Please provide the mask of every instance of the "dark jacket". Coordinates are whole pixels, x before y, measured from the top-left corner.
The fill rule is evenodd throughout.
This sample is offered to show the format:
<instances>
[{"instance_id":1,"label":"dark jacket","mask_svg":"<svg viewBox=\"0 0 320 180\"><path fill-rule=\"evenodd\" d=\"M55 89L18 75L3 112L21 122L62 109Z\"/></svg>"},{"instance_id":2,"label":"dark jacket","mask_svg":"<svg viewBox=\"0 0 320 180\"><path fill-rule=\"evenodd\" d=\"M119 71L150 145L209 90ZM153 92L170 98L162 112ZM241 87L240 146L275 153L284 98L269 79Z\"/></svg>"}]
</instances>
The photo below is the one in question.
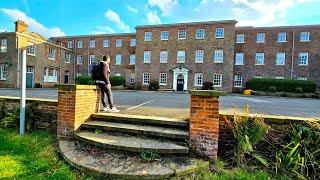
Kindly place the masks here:
<instances>
[{"instance_id":1,"label":"dark jacket","mask_svg":"<svg viewBox=\"0 0 320 180\"><path fill-rule=\"evenodd\" d=\"M101 61L102 67L102 79L105 83L106 84L110 84L110 78L109 80L110 76L110 73L109 64L102 62Z\"/></svg>"}]
</instances>

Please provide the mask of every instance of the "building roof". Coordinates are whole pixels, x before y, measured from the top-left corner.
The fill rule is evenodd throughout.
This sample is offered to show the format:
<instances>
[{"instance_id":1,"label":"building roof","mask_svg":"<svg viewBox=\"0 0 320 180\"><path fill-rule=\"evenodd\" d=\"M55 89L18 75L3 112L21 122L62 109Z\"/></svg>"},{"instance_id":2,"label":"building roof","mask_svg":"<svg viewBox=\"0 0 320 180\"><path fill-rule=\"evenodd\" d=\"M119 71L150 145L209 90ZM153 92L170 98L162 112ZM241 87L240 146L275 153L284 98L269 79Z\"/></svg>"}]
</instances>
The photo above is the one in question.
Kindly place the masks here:
<instances>
[{"instance_id":1,"label":"building roof","mask_svg":"<svg viewBox=\"0 0 320 180\"><path fill-rule=\"evenodd\" d=\"M51 37L55 39L56 37L56 39L63 38L75 38L80 37L78 38L82 37L81 38L89 37L87 38L92 37L99 37L104 36L108 37L115 36L132 36L137 34L135 33L114 33L110 34L99 34L83 35L79 35L69 36L65 36Z\"/></svg>"},{"instance_id":2,"label":"building roof","mask_svg":"<svg viewBox=\"0 0 320 180\"><path fill-rule=\"evenodd\" d=\"M150 25L146 25L136 26L136 29L143 28L147 28L164 27L170 27L186 25L203 25L207 24L205 25L212 24L235 24L238 22L235 20L223 20L219 21L211 21L195 22L180 23L170 24L166 24Z\"/></svg>"},{"instance_id":3,"label":"building roof","mask_svg":"<svg viewBox=\"0 0 320 180\"><path fill-rule=\"evenodd\" d=\"M259 27L249 26L236 26L236 30L240 30L253 29L267 29L282 28L294 29L305 28L320 28L320 24L316 24L312 25L302 25L286 26L268 26L262 27L264 26Z\"/></svg>"}]
</instances>

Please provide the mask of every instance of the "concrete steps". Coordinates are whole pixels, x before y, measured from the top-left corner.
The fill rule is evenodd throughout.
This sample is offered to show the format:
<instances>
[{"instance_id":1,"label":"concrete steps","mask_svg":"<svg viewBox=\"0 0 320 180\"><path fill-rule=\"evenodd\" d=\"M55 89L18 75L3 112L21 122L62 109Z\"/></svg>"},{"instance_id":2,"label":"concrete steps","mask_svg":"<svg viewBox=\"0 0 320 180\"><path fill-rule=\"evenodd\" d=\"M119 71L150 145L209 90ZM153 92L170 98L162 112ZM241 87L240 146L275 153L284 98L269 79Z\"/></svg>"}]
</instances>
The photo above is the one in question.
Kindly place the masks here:
<instances>
[{"instance_id":1,"label":"concrete steps","mask_svg":"<svg viewBox=\"0 0 320 180\"><path fill-rule=\"evenodd\" d=\"M85 131L81 131L76 133L76 138L87 143L102 147L109 149L125 151L136 152L147 152L164 153L168 154L177 153L188 153L189 148L187 147L181 146L174 143L168 142L162 142L158 140L146 138L141 138L132 136L110 135L106 133L97 134L94 132Z\"/></svg>"},{"instance_id":2,"label":"concrete steps","mask_svg":"<svg viewBox=\"0 0 320 180\"><path fill-rule=\"evenodd\" d=\"M91 120L86 122L80 127L87 129L97 129L104 130L108 132L112 131L113 132L120 132L136 134L143 135L158 137L170 138L186 140L188 139L189 135L188 131L182 129L163 127L157 127L149 125L141 125L131 124L119 122L110 122L94 120Z\"/></svg>"}]
</instances>

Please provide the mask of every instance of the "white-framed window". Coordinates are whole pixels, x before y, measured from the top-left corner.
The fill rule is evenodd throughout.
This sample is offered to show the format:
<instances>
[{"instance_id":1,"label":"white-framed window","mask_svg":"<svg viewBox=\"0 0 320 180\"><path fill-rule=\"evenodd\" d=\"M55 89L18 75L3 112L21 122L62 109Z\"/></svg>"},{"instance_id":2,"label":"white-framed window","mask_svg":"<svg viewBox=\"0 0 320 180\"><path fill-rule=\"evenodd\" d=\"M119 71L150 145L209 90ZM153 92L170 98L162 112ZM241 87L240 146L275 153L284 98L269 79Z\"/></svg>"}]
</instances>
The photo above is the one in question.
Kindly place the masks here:
<instances>
[{"instance_id":1,"label":"white-framed window","mask_svg":"<svg viewBox=\"0 0 320 180\"><path fill-rule=\"evenodd\" d=\"M184 29L182 30L178 30L178 39L186 39L186 35L187 31Z\"/></svg>"},{"instance_id":2,"label":"white-framed window","mask_svg":"<svg viewBox=\"0 0 320 180\"><path fill-rule=\"evenodd\" d=\"M234 87L242 87L242 76L240 75L235 75L234 80Z\"/></svg>"},{"instance_id":3,"label":"white-framed window","mask_svg":"<svg viewBox=\"0 0 320 180\"><path fill-rule=\"evenodd\" d=\"M222 85L222 74L214 74L213 77L213 86L216 87L221 87Z\"/></svg>"},{"instance_id":4,"label":"white-framed window","mask_svg":"<svg viewBox=\"0 0 320 180\"><path fill-rule=\"evenodd\" d=\"M136 39L134 38L132 39L130 39L130 46L132 47L136 46Z\"/></svg>"},{"instance_id":5,"label":"white-framed window","mask_svg":"<svg viewBox=\"0 0 320 180\"><path fill-rule=\"evenodd\" d=\"M169 40L169 32L167 31L161 31L161 40Z\"/></svg>"},{"instance_id":6,"label":"white-framed window","mask_svg":"<svg viewBox=\"0 0 320 180\"><path fill-rule=\"evenodd\" d=\"M27 48L27 54L29 55L33 55L34 57L35 53L35 47L34 43L29 42Z\"/></svg>"},{"instance_id":7,"label":"white-framed window","mask_svg":"<svg viewBox=\"0 0 320 180\"><path fill-rule=\"evenodd\" d=\"M282 76L276 76L275 79L284 79L284 77Z\"/></svg>"},{"instance_id":8,"label":"white-framed window","mask_svg":"<svg viewBox=\"0 0 320 180\"><path fill-rule=\"evenodd\" d=\"M279 33L278 34L278 42L286 42L287 41L286 36L286 32L281 32Z\"/></svg>"},{"instance_id":9,"label":"white-framed window","mask_svg":"<svg viewBox=\"0 0 320 180\"><path fill-rule=\"evenodd\" d=\"M244 53L236 53L235 60L235 65L244 65Z\"/></svg>"},{"instance_id":10,"label":"white-framed window","mask_svg":"<svg viewBox=\"0 0 320 180\"><path fill-rule=\"evenodd\" d=\"M196 39L204 39L205 37L205 30L203 29L197 29L196 32Z\"/></svg>"},{"instance_id":11,"label":"white-framed window","mask_svg":"<svg viewBox=\"0 0 320 180\"><path fill-rule=\"evenodd\" d=\"M256 42L259 43L265 43L265 33L257 33Z\"/></svg>"},{"instance_id":12,"label":"white-framed window","mask_svg":"<svg viewBox=\"0 0 320 180\"><path fill-rule=\"evenodd\" d=\"M183 50L179 50L181 51L177 51L177 63L185 63L185 51Z\"/></svg>"},{"instance_id":13,"label":"white-framed window","mask_svg":"<svg viewBox=\"0 0 320 180\"><path fill-rule=\"evenodd\" d=\"M308 53L306 52L301 52L303 53L299 53L299 64L300 66L304 66L308 65Z\"/></svg>"},{"instance_id":14,"label":"white-framed window","mask_svg":"<svg viewBox=\"0 0 320 180\"><path fill-rule=\"evenodd\" d=\"M203 73L195 73L194 78L194 86L202 86L203 82Z\"/></svg>"},{"instance_id":15,"label":"white-framed window","mask_svg":"<svg viewBox=\"0 0 320 180\"><path fill-rule=\"evenodd\" d=\"M77 65L82 65L83 61L83 56L81 55L77 55Z\"/></svg>"},{"instance_id":16,"label":"white-framed window","mask_svg":"<svg viewBox=\"0 0 320 180\"><path fill-rule=\"evenodd\" d=\"M90 40L89 43L89 47L91 48L95 48L95 40Z\"/></svg>"},{"instance_id":17,"label":"white-framed window","mask_svg":"<svg viewBox=\"0 0 320 180\"><path fill-rule=\"evenodd\" d=\"M65 61L66 63L70 63L71 59L71 54L69 53L65 53Z\"/></svg>"},{"instance_id":18,"label":"white-framed window","mask_svg":"<svg viewBox=\"0 0 320 180\"><path fill-rule=\"evenodd\" d=\"M116 42L116 47L122 47L122 39L117 39Z\"/></svg>"},{"instance_id":19,"label":"white-framed window","mask_svg":"<svg viewBox=\"0 0 320 180\"><path fill-rule=\"evenodd\" d=\"M49 47L49 53L48 57L49 59L54 60L55 58L55 49Z\"/></svg>"},{"instance_id":20,"label":"white-framed window","mask_svg":"<svg viewBox=\"0 0 320 180\"><path fill-rule=\"evenodd\" d=\"M306 42L310 41L310 32L301 32L300 35L300 41L302 42Z\"/></svg>"},{"instance_id":21,"label":"white-framed window","mask_svg":"<svg viewBox=\"0 0 320 180\"><path fill-rule=\"evenodd\" d=\"M215 34L215 38L224 38L224 28L216 28Z\"/></svg>"},{"instance_id":22,"label":"white-framed window","mask_svg":"<svg viewBox=\"0 0 320 180\"><path fill-rule=\"evenodd\" d=\"M131 74L130 77L130 83L133 84L135 83L135 74Z\"/></svg>"},{"instance_id":23,"label":"white-framed window","mask_svg":"<svg viewBox=\"0 0 320 180\"><path fill-rule=\"evenodd\" d=\"M152 32L145 32L144 41L151 41L152 39Z\"/></svg>"},{"instance_id":24,"label":"white-framed window","mask_svg":"<svg viewBox=\"0 0 320 180\"><path fill-rule=\"evenodd\" d=\"M144 85L148 85L150 82L150 73L143 73L143 83Z\"/></svg>"},{"instance_id":25,"label":"white-framed window","mask_svg":"<svg viewBox=\"0 0 320 180\"><path fill-rule=\"evenodd\" d=\"M7 52L7 39L1 39L1 52Z\"/></svg>"},{"instance_id":26,"label":"white-framed window","mask_svg":"<svg viewBox=\"0 0 320 180\"><path fill-rule=\"evenodd\" d=\"M129 64L130 62L130 65L135 65L136 61L136 55L134 54L130 54L130 58L129 56L130 60Z\"/></svg>"},{"instance_id":27,"label":"white-framed window","mask_svg":"<svg viewBox=\"0 0 320 180\"><path fill-rule=\"evenodd\" d=\"M203 63L204 55L204 50L196 50L195 55L195 63Z\"/></svg>"},{"instance_id":28,"label":"white-framed window","mask_svg":"<svg viewBox=\"0 0 320 180\"><path fill-rule=\"evenodd\" d=\"M53 68L51 68L45 67L44 70L44 82L57 82L57 69Z\"/></svg>"},{"instance_id":29,"label":"white-framed window","mask_svg":"<svg viewBox=\"0 0 320 180\"><path fill-rule=\"evenodd\" d=\"M151 51L144 51L144 58L143 62L146 63L151 63Z\"/></svg>"},{"instance_id":30,"label":"white-framed window","mask_svg":"<svg viewBox=\"0 0 320 180\"><path fill-rule=\"evenodd\" d=\"M79 40L77 46L77 48L81 49L82 47L83 49L83 41L81 40Z\"/></svg>"},{"instance_id":31,"label":"white-framed window","mask_svg":"<svg viewBox=\"0 0 320 180\"><path fill-rule=\"evenodd\" d=\"M166 85L167 83L167 73L160 73L159 80L159 85Z\"/></svg>"},{"instance_id":32,"label":"white-framed window","mask_svg":"<svg viewBox=\"0 0 320 180\"><path fill-rule=\"evenodd\" d=\"M301 76L296 79L301 80L306 80L304 81L308 80L308 77L304 76Z\"/></svg>"},{"instance_id":33,"label":"white-framed window","mask_svg":"<svg viewBox=\"0 0 320 180\"><path fill-rule=\"evenodd\" d=\"M95 62L95 55L89 55L89 65L96 63Z\"/></svg>"},{"instance_id":34,"label":"white-framed window","mask_svg":"<svg viewBox=\"0 0 320 180\"><path fill-rule=\"evenodd\" d=\"M67 48L72 49L73 47L73 41L71 40L70 39L67 43Z\"/></svg>"},{"instance_id":35,"label":"white-framed window","mask_svg":"<svg viewBox=\"0 0 320 180\"><path fill-rule=\"evenodd\" d=\"M0 67L0 80L6 80L7 76L7 65L5 64L1 64Z\"/></svg>"},{"instance_id":36,"label":"white-framed window","mask_svg":"<svg viewBox=\"0 0 320 180\"><path fill-rule=\"evenodd\" d=\"M120 77L121 75L121 73L115 73L115 76Z\"/></svg>"},{"instance_id":37,"label":"white-framed window","mask_svg":"<svg viewBox=\"0 0 320 180\"><path fill-rule=\"evenodd\" d=\"M120 54L116 54L115 59L115 65L121 65L122 57L122 55Z\"/></svg>"},{"instance_id":38,"label":"white-framed window","mask_svg":"<svg viewBox=\"0 0 320 180\"><path fill-rule=\"evenodd\" d=\"M105 48L110 46L110 41L108 39L104 39L106 40L103 40L103 47Z\"/></svg>"},{"instance_id":39,"label":"white-framed window","mask_svg":"<svg viewBox=\"0 0 320 180\"><path fill-rule=\"evenodd\" d=\"M214 57L214 63L223 63L223 50L215 50Z\"/></svg>"},{"instance_id":40,"label":"white-framed window","mask_svg":"<svg viewBox=\"0 0 320 180\"><path fill-rule=\"evenodd\" d=\"M236 43L245 43L245 34L237 34L236 37Z\"/></svg>"},{"instance_id":41,"label":"white-framed window","mask_svg":"<svg viewBox=\"0 0 320 180\"><path fill-rule=\"evenodd\" d=\"M276 65L284 65L285 63L285 53L277 53L276 60Z\"/></svg>"},{"instance_id":42,"label":"white-framed window","mask_svg":"<svg viewBox=\"0 0 320 180\"><path fill-rule=\"evenodd\" d=\"M255 64L256 65L264 65L264 53L256 53Z\"/></svg>"},{"instance_id":43,"label":"white-framed window","mask_svg":"<svg viewBox=\"0 0 320 180\"><path fill-rule=\"evenodd\" d=\"M160 54L160 63L167 63L168 57L168 51L161 51Z\"/></svg>"}]
</instances>

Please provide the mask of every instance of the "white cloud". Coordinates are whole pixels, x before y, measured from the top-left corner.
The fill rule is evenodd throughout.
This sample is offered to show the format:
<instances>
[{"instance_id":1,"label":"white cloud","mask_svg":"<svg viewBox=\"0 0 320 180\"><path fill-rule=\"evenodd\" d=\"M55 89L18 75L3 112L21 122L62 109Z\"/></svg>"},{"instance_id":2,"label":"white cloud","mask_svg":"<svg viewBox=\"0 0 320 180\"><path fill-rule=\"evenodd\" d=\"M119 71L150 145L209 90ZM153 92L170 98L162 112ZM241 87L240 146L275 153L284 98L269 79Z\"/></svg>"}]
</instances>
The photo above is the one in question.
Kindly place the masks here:
<instances>
[{"instance_id":1,"label":"white cloud","mask_svg":"<svg viewBox=\"0 0 320 180\"><path fill-rule=\"evenodd\" d=\"M92 31L92 34L106 34L107 33L108 34L117 32L115 30L109 26L97 26L96 29L98 30Z\"/></svg>"},{"instance_id":2,"label":"white cloud","mask_svg":"<svg viewBox=\"0 0 320 180\"><path fill-rule=\"evenodd\" d=\"M8 31L6 29L2 28L1 27L0 32L3 32Z\"/></svg>"},{"instance_id":3,"label":"white cloud","mask_svg":"<svg viewBox=\"0 0 320 180\"><path fill-rule=\"evenodd\" d=\"M15 21L17 20L21 20L27 23L29 27L29 31L32 31L40 34L47 37L60 36L65 36L65 34L60 28L56 27L49 28L40 23L34 19L30 17L25 13L19 10L15 9L10 9L2 8L1 11Z\"/></svg>"},{"instance_id":4,"label":"white cloud","mask_svg":"<svg viewBox=\"0 0 320 180\"><path fill-rule=\"evenodd\" d=\"M138 13L139 12L137 8L132 7L131 5L127 5L128 12L129 11L133 13Z\"/></svg>"},{"instance_id":5,"label":"white cloud","mask_svg":"<svg viewBox=\"0 0 320 180\"><path fill-rule=\"evenodd\" d=\"M236 6L232 10L234 17L239 21L237 25L252 25L256 26L269 25L267 26L274 25L278 25L280 24L285 25L286 21L285 19L288 9L301 3L309 2L313 0L287 0L283 1L269 0L232 0Z\"/></svg>"},{"instance_id":6,"label":"white cloud","mask_svg":"<svg viewBox=\"0 0 320 180\"><path fill-rule=\"evenodd\" d=\"M148 0L148 5L151 7L157 7L161 10L162 14L162 16L169 16L173 13L176 8L178 8L179 4L177 0Z\"/></svg>"},{"instance_id":7,"label":"white cloud","mask_svg":"<svg viewBox=\"0 0 320 180\"><path fill-rule=\"evenodd\" d=\"M157 13L155 12L149 12L147 15L147 19L150 24L161 24L161 21Z\"/></svg>"},{"instance_id":8,"label":"white cloud","mask_svg":"<svg viewBox=\"0 0 320 180\"><path fill-rule=\"evenodd\" d=\"M117 13L112 10L109 9L109 10L105 12L105 17L109 20L115 23L119 29L125 32L130 32L131 30L131 28L122 21Z\"/></svg>"}]
</instances>

